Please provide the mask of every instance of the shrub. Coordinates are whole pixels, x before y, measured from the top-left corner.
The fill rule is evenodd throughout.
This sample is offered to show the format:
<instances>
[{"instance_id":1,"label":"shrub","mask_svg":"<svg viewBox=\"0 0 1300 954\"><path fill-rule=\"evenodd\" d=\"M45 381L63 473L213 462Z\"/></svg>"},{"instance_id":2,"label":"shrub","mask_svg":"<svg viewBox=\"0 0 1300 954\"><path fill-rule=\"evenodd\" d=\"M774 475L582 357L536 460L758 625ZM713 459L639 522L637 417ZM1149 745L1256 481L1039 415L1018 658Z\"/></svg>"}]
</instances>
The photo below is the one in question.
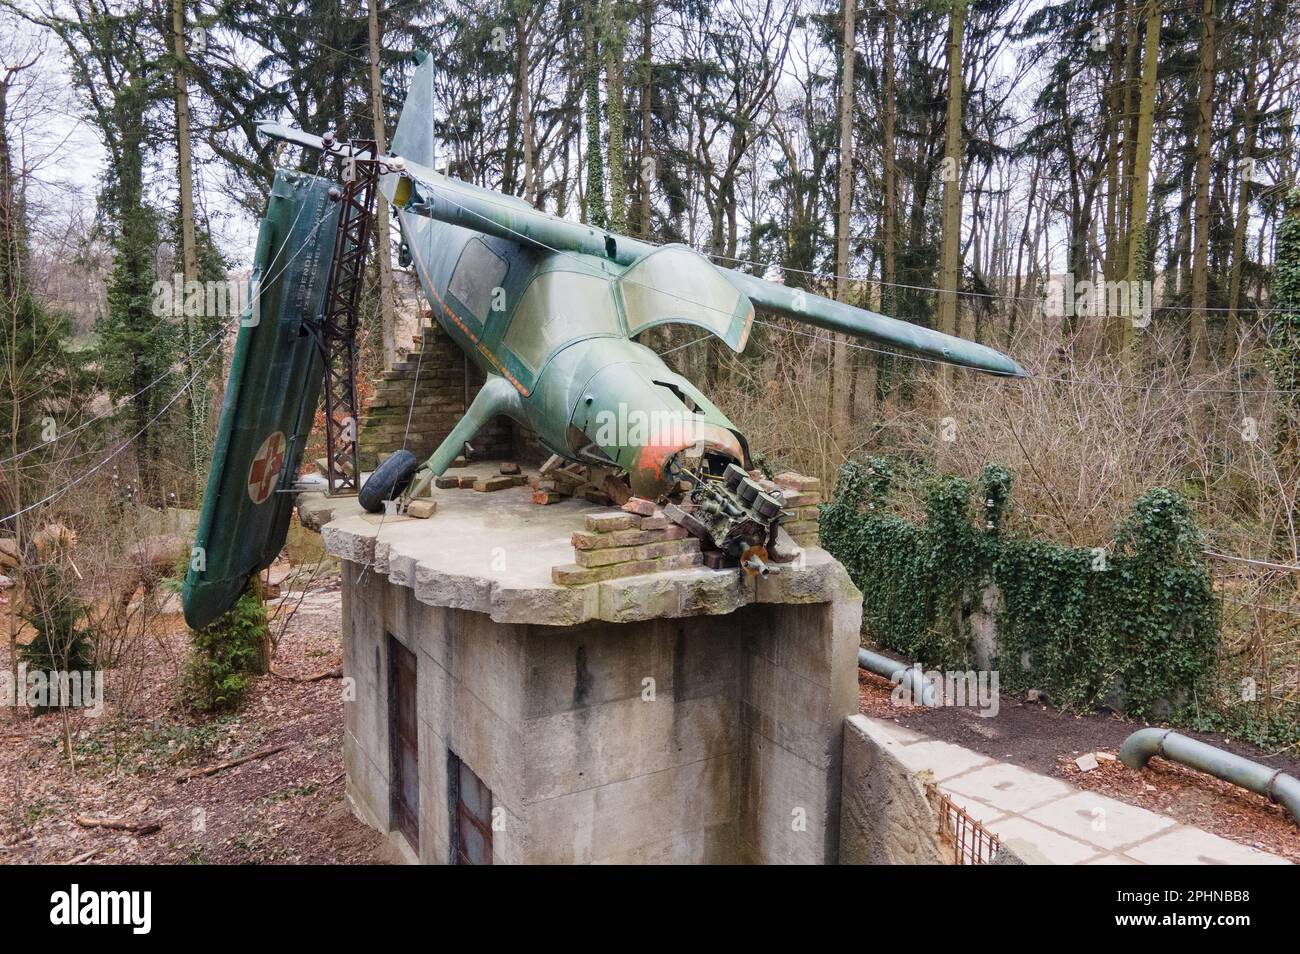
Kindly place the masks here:
<instances>
[{"instance_id":1,"label":"shrub","mask_svg":"<svg viewBox=\"0 0 1300 954\"><path fill-rule=\"evenodd\" d=\"M191 637L193 649L182 676L180 695L181 703L197 712L230 712L239 708L252 684L254 676L264 671L264 649L267 631L267 618L257 578L253 576L248 587L233 608L208 627L192 631Z\"/></svg>"},{"instance_id":2,"label":"shrub","mask_svg":"<svg viewBox=\"0 0 1300 954\"><path fill-rule=\"evenodd\" d=\"M30 644L20 647L19 656L31 669L45 671L83 671L91 669L92 648L89 629L85 625L85 606L78 597L72 583L58 564L52 562L26 574L27 611L23 616L36 631L36 635Z\"/></svg>"}]
</instances>

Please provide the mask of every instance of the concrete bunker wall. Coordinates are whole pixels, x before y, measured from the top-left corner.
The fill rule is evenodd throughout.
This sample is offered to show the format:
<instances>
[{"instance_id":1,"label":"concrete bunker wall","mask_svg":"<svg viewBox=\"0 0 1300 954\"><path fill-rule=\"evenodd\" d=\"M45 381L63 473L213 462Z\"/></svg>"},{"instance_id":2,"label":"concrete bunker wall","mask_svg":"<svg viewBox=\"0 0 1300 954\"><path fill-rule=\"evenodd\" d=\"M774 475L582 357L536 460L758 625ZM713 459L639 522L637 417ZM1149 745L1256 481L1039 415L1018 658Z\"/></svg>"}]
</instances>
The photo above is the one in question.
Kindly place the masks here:
<instances>
[{"instance_id":1,"label":"concrete bunker wall","mask_svg":"<svg viewBox=\"0 0 1300 954\"><path fill-rule=\"evenodd\" d=\"M952 851L944 852L939 835L939 822L917 775L891 752L891 740L860 714L845 719L839 858L841 864L944 864L950 861Z\"/></svg>"},{"instance_id":2,"label":"concrete bunker wall","mask_svg":"<svg viewBox=\"0 0 1300 954\"><path fill-rule=\"evenodd\" d=\"M448 797L447 752L453 752L489 787L496 812L492 844L493 863L679 862L834 863L838 855L844 716L856 710L856 657L860 603L748 604L726 615L652 619L644 622L592 622L570 627L496 623L482 613L431 606L415 600L413 591L353 562L344 561L344 674L354 679L355 698L346 705L345 749L349 799L356 814L388 836L406 859L445 864L451 857L451 811ZM391 828L388 636L417 653L420 838L416 852Z\"/></svg>"}]
</instances>

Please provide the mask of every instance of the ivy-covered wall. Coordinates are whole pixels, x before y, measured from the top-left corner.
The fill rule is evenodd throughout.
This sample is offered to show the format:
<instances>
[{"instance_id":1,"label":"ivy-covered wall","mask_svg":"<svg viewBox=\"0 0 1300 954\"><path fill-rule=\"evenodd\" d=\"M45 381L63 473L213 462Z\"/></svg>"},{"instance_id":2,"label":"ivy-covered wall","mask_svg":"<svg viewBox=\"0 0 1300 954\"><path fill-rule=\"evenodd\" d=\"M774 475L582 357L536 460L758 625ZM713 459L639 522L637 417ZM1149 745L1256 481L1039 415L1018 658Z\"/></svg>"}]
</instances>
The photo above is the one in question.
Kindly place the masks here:
<instances>
[{"instance_id":1,"label":"ivy-covered wall","mask_svg":"<svg viewBox=\"0 0 1300 954\"><path fill-rule=\"evenodd\" d=\"M1105 704L1135 717L1167 717L1186 704L1214 671L1218 632L1216 602L1200 550L1200 534L1180 496L1160 487L1144 493L1117 531L1112 549L1080 549L1003 533L1003 522L1011 501L1012 474L1004 468L987 466L978 482L947 475L934 478L925 487L925 523L915 523L889 511L894 468L886 458L847 463L839 475L834 501L821 507L821 544L844 564L863 595L863 630L878 644L940 669L972 668L974 653L970 620L990 584L1000 590L995 666L1004 689L1040 688L1061 707L1081 709Z\"/></svg>"}]
</instances>

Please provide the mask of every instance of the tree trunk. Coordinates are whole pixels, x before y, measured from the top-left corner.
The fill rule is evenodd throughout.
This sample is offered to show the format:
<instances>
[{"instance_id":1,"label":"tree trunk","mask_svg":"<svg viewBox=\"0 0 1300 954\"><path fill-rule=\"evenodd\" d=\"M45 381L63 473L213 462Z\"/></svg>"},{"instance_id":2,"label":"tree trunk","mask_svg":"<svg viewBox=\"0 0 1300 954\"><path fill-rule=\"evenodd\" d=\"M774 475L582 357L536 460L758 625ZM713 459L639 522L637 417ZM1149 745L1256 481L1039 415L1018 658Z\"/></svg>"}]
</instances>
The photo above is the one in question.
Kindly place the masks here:
<instances>
[{"instance_id":1,"label":"tree trunk","mask_svg":"<svg viewBox=\"0 0 1300 954\"><path fill-rule=\"evenodd\" d=\"M530 25L528 16L519 16L516 21L516 39L518 59L518 79L520 91L520 120L522 127L522 145L524 169L524 199L531 205L535 205L536 198L533 120L529 79L530 65Z\"/></svg>"},{"instance_id":2,"label":"tree trunk","mask_svg":"<svg viewBox=\"0 0 1300 954\"><path fill-rule=\"evenodd\" d=\"M957 299L961 269L960 261L962 126L962 104L963 92L962 53L965 0L954 0L951 11L948 50L949 83L947 107L946 143L942 170L943 194L942 244L940 257L939 330L949 334L959 334ZM951 373L951 368L945 365L944 375L947 379Z\"/></svg>"},{"instance_id":3,"label":"tree trunk","mask_svg":"<svg viewBox=\"0 0 1300 954\"><path fill-rule=\"evenodd\" d=\"M853 182L853 134L855 43L855 0L843 0L842 7L843 30L841 52L841 84L839 102L840 131L837 200L834 291L836 300L847 301L849 259L849 231ZM844 334L832 333L832 372L828 394L828 401L833 427L841 419L835 391L836 370L845 366L847 351Z\"/></svg>"},{"instance_id":4,"label":"tree trunk","mask_svg":"<svg viewBox=\"0 0 1300 954\"><path fill-rule=\"evenodd\" d=\"M1228 306L1224 345L1225 355L1231 356L1235 350L1239 333L1239 308L1246 233L1249 218L1250 190L1253 155L1256 141L1259 94L1255 69L1247 68L1244 95L1244 137L1240 180L1238 184L1237 208L1232 244ZM1262 20L1263 2L1256 2L1253 20L1250 63L1254 64L1258 62L1263 26Z\"/></svg>"},{"instance_id":5,"label":"tree trunk","mask_svg":"<svg viewBox=\"0 0 1300 954\"><path fill-rule=\"evenodd\" d=\"M642 239L649 240L651 233L652 208L651 203L655 167L652 146L652 103L653 91L652 28L655 6L654 0L642 0L642 77L640 111L642 144L641 155L641 167L638 171L640 193L639 234ZM652 160L648 165L646 159Z\"/></svg>"},{"instance_id":6,"label":"tree trunk","mask_svg":"<svg viewBox=\"0 0 1300 954\"><path fill-rule=\"evenodd\" d=\"M1203 34L1200 48L1198 110L1196 138L1196 159L1191 311L1189 317L1189 355L1192 366L1200 365L1206 355L1206 313L1208 289L1208 252L1210 172L1215 54L1215 13L1214 0L1203 0L1202 9Z\"/></svg>"},{"instance_id":7,"label":"tree trunk","mask_svg":"<svg viewBox=\"0 0 1300 954\"><path fill-rule=\"evenodd\" d=\"M600 63L596 25L596 11L592 8L596 0L583 0L584 64L586 95L586 155L587 173L584 191L584 221L598 228L605 229L607 222L604 199L604 180L601 141L599 77Z\"/></svg>"},{"instance_id":8,"label":"tree trunk","mask_svg":"<svg viewBox=\"0 0 1300 954\"><path fill-rule=\"evenodd\" d=\"M609 229L620 234L626 232L626 190L625 177L626 155L624 134L625 116L625 104L623 94L623 56L622 27L615 9L615 0L603 0L604 8L603 22L606 59L606 116L608 135L607 171L609 184Z\"/></svg>"},{"instance_id":9,"label":"tree trunk","mask_svg":"<svg viewBox=\"0 0 1300 954\"><path fill-rule=\"evenodd\" d=\"M883 154L883 204L882 208L883 254L880 308L883 313L893 316L896 309L897 253L897 173L895 149L895 127L896 113L895 90L895 57L896 13L892 3L885 3L884 8L884 54L882 150ZM877 390L885 395L887 401L893 392L890 359L884 355L877 355L876 362L878 373L886 379L878 384Z\"/></svg>"},{"instance_id":10,"label":"tree trunk","mask_svg":"<svg viewBox=\"0 0 1300 954\"><path fill-rule=\"evenodd\" d=\"M1147 0L1144 50L1142 62L1141 88L1136 141L1134 145L1133 177L1129 202L1126 277L1128 283L1130 315L1116 326L1116 343L1120 355L1127 361L1131 355L1135 338L1134 319L1141 313L1140 306L1151 306L1139 284L1145 278L1148 243L1147 227L1150 162L1153 136L1155 95L1157 84L1159 42L1161 27L1160 0Z\"/></svg>"},{"instance_id":11,"label":"tree trunk","mask_svg":"<svg viewBox=\"0 0 1300 954\"><path fill-rule=\"evenodd\" d=\"M376 235L379 284L379 308L384 365L385 369L392 367L396 361L395 293L390 250L388 203L382 193L378 193L376 199ZM378 0L367 0L368 15L370 104L373 123L373 137L380 155L387 151L379 54L381 47L381 34L378 17Z\"/></svg>"},{"instance_id":12,"label":"tree trunk","mask_svg":"<svg viewBox=\"0 0 1300 954\"><path fill-rule=\"evenodd\" d=\"M173 72L175 119L176 123L181 251L181 272L187 287L189 282L197 281L199 276L196 236L192 163L192 143L188 97L188 82L185 70L187 59L185 43L185 13L184 0L172 0L172 38L175 61ZM208 465L207 411L207 395L201 375L195 376L197 362L201 359L194 353L199 344L197 333L190 318L184 314L176 316L182 324L187 379L194 379L187 393L190 421L190 449L195 488L201 492Z\"/></svg>"}]
</instances>

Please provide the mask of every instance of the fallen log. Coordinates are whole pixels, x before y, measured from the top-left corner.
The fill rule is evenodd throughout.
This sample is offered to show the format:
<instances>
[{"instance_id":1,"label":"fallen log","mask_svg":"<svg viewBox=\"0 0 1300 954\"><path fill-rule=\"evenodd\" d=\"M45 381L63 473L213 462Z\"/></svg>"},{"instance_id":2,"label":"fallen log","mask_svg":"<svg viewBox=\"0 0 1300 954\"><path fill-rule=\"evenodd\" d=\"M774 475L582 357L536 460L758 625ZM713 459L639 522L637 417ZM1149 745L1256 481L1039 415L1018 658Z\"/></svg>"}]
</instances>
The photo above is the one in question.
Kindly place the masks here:
<instances>
[{"instance_id":1,"label":"fallen log","mask_svg":"<svg viewBox=\"0 0 1300 954\"><path fill-rule=\"evenodd\" d=\"M306 676L297 676L280 672L273 669L271 674L282 680L303 683L309 683L321 681L328 679L341 679L343 675L342 667L340 666Z\"/></svg>"},{"instance_id":2,"label":"fallen log","mask_svg":"<svg viewBox=\"0 0 1300 954\"><path fill-rule=\"evenodd\" d=\"M285 743L202 768L190 770L177 776L175 782L179 784L195 778L211 776L225 770L251 761L263 759L289 748L292 743Z\"/></svg>"},{"instance_id":3,"label":"fallen log","mask_svg":"<svg viewBox=\"0 0 1300 954\"><path fill-rule=\"evenodd\" d=\"M151 834L161 829L161 823L155 821L135 820L119 817L99 817L82 815L75 818L76 824L88 828L103 828L107 829L125 831L138 835Z\"/></svg>"}]
</instances>

